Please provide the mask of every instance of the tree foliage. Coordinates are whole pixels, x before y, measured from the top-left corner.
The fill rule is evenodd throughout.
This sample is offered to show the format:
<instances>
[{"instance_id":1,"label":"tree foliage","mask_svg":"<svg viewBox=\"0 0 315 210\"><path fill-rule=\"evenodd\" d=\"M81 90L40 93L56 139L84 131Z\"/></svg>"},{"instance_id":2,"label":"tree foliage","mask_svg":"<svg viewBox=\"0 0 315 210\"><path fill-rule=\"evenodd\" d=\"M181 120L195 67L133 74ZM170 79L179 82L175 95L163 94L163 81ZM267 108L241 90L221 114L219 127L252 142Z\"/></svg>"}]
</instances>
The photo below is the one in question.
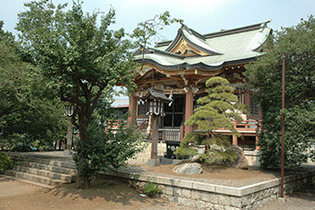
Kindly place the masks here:
<instances>
[{"instance_id":1,"label":"tree foliage","mask_svg":"<svg viewBox=\"0 0 315 210\"><path fill-rule=\"evenodd\" d=\"M25 4L27 11L23 12L18 15L19 21L16 28L20 32L19 37L26 52L31 55L32 62L42 68L43 74L50 79L50 85L60 90L61 100L75 106L74 112L72 116L74 125L79 131L77 158L77 166L78 170L77 183L79 187L88 187L90 178L86 175L87 160L91 160L92 150L88 152L84 149L84 145L88 146L95 142L90 131L93 120L92 116L97 107L100 100L110 101L115 93L113 87L118 83L126 84L127 88L132 88L133 69L134 65L132 61L132 43L126 39L124 29L115 30L111 30L110 27L115 21L115 11L111 9L107 14L96 11L92 14L84 14L82 7L82 2L74 3L71 10L66 11L66 5L61 5L55 6L47 0L42 0ZM125 151L121 149L115 150L118 154ZM105 150L103 152L111 152ZM108 163L103 162L104 165Z\"/></svg>"},{"instance_id":2,"label":"tree foliage","mask_svg":"<svg viewBox=\"0 0 315 210\"><path fill-rule=\"evenodd\" d=\"M182 19L171 18L170 14L167 10L165 12L158 15L156 15L151 19L138 23L137 27L135 28L131 37L136 39L137 44L142 46L145 47L152 44L153 39L156 38L158 31L163 29L164 27L169 25L173 23L183 23Z\"/></svg>"},{"instance_id":3,"label":"tree foliage","mask_svg":"<svg viewBox=\"0 0 315 210\"><path fill-rule=\"evenodd\" d=\"M224 136L215 133L212 131L222 128L229 130L231 130L234 135L239 135L235 129L231 120L241 121L240 112L245 108L236 102L238 102L237 96L233 94L234 90L226 79L219 77L213 77L206 81L206 91L207 95L198 99L196 102L202 106L195 109L193 115L184 123L198 129L198 131L194 131L185 136L179 148L175 153L182 155L191 155L197 152L188 147L190 143L205 145L205 153L202 157L206 163L221 163L233 161L236 155L232 152L226 151L225 148L230 145L230 141Z\"/></svg>"},{"instance_id":4,"label":"tree foliage","mask_svg":"<svg viewBox=\"0 0 315 210\"><path fill-rule=\"evenodd\" d=\"M126 160L133 157L136 153L140 152L143 148L143 140L141 132L137 131L132 127L127 127L124 121L119 121L118 130L114 132L110 129L107 128L108 124L100 124L98 120L92 120L88 127L88 131L89 141L85 142L79 141L76 145L76 150L81 152L87 158L83 160L83 165L84 165L82 173L89 181L100 171L105 172L111 172L116 171L120 167L126 164ZM74 153L74 160L78 165L79 157L79 153Z\"/></svg>"},{"instance_id":5,"label":"tree foliage","mask_svg":"<svg viewBox=\"0 0 315 210\"><path fill-rule=\"evenodd\" d=\"M282 61L281 56L285 52L286 72L285 79L286 95L285 100L286 104L285 117L285 125L286 129L285 136L285 166L292 168L296 167L305 162L308 156L306 149L312 144L314 144L314 102L315 96L314 92L315 86L315 67L314 63L315 53L315 36L314 32L315 26L315 19L311 15L308 20L303 20L295 27L284 28L280 31L276 31L274 35L270 37L263 49L266 53L255 62L247 66L246 76L251 86L258 89L257 96L262 109L263 117L262 131L260 135L261 156L260 160L263 167L279 167L281 160L281 104L282 78L281 74L282 66Z\"/></svg>"},{"instance_id":6,"label":"tree foliage","mask_svg":"<svg viewBox=\"0 0 315 210\"><path fill-rule=\"evenodd\" d=\"M12 34L2 30L2 22L0 25L0 141L3 148L10 149L22 144L30 148L31 144L36 141L41 145L50 145L52 148L52 142L57 139L63 139L65 136L66 124L64 114L64 108L57 96L55 90L46 86L46 80L41 75L40 69L28 62L23 60L25 56L20 52L18 43L15 42Z\"/></svg>"}]
</instances>

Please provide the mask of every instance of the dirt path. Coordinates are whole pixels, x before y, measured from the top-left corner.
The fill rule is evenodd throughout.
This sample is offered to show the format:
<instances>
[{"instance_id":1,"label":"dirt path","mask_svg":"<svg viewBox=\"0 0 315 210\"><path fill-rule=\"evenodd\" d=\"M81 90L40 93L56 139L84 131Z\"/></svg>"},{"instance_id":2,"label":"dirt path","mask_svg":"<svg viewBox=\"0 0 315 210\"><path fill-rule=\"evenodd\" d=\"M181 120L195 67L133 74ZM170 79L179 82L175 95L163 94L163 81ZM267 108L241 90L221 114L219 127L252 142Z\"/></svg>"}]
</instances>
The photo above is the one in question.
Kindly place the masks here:
<instances>
[{"instance_id":1,"label":"dirt path","mask_svg":"<svg viewBox=\"0 0 315 210\"><path fill-rule=\"evenodd\" d=\"M41 210L52 209L56 210L60 209L79 210L90 210L88 209L98 210L133 209L137 210L146 209L159 209L163 210L172 209L176 209L189 210L190 208L171 203L161 198L156 198L152 199L147 197L141 197L137 191L127 186L126 184L116 180L98 180L93 183L90 189L80 190L73 184L66 185L62 187L52 189L48 189L34 186L17 181L9 180L5 178L0 178L0 210L29 210Z\"/></svg>"}]
</instances>

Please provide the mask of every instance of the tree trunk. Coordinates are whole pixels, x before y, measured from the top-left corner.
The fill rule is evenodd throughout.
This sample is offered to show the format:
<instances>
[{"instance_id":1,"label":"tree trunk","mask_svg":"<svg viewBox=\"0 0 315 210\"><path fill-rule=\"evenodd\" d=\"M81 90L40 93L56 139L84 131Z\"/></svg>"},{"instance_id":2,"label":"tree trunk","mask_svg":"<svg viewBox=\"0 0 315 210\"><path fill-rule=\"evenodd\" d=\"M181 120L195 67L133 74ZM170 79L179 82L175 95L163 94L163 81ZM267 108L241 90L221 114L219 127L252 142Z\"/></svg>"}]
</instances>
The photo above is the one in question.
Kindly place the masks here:
<instances>
[{"instance_id":1,"label":"tree trunk","mask_svg":"<svg viewBox=\"0 0 315 210\"><path fill-rule=\"evenodd\" d=\"M90 181L88 173L86 166L86 160L88 159L87 155L88 155L84 150L80 149L82 151L78 151L78 157L77 176L77 180L76 180L78 188L89 188L90 186ZM82 109L81 107L81 112L79 116L79 140L80 145L88 145L89 138L87 129L89 124L89 118L85 112L84 114L84 108Z\"/></svg>"}]
</instances>

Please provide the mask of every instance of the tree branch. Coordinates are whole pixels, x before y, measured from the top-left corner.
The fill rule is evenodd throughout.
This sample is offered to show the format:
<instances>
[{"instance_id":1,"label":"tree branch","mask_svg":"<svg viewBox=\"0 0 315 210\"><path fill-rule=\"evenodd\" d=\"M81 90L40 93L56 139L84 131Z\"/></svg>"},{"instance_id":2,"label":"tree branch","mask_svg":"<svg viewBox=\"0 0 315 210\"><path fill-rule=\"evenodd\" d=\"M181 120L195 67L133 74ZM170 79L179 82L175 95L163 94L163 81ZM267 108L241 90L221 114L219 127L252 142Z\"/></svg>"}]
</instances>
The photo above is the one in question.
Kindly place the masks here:
<instances>
[{"instance_id":1,"label":"tree branch","mask_svg":"<svg viewBox=\"0 0 315 210\"><path fill-rule=\"evenodd\" d=\"M95 108L96 108L98 100L102 94L104 89L104 87L100 87L100 89L96 94L91 103L91 106L89 108L89 113L92 113Z\"/></svg>"}]
</instances>

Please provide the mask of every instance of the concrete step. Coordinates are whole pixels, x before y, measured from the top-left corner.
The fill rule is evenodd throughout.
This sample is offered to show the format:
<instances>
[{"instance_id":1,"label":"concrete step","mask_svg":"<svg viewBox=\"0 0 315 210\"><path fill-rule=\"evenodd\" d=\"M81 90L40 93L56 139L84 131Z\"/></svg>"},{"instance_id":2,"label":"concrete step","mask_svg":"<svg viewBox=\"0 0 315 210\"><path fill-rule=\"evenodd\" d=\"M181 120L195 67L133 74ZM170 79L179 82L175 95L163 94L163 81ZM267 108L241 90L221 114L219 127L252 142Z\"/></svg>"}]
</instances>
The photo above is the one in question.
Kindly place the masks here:
<instances>
[{"instance_id":1,"label":"concrete step","mask_svg":"<svg viewBox=\"0 0 315 210\"><path fill-rule=\"evenodd\" d=\"M20 180L25 180L35 182L42 184L57 186L59 186L66 183L70 183L69 182L61 180L58 180L41 176L36 175L22 172L20 172L12 170L7 170L6 172L5 170L5 175L11 176L16 178Z\"/></svg>"},{"instance_id":2,"label":"concrete step","mask_svg":"<svg viewBox=\"0 0 315 210\"><path fill-rule=\"evenodd\" d=\"M40 169L40 170L44 170L52 172L66 174L70 175L74 175L76 174L76 170L71 168L67 168L51 165L47 165L43 163L34 162L24 161L20 161L18 164L18 165L26 167Z\"/></svg>"},{"instance_id":3,"label":"concrete step","mask_svg":"<svg viewBox=\"0 0 315 210\"><path fill-rule=\"evenodd\" d=\"M15 166L14 166L13 170L20 172L22 172L36 175L54 179L61 180L69 182L73 181L72 180L72 175L59 173L55 172L53 172L45 170L41 170L36 168L33 168L17 165Z\"/></svg>"},{"instance_id":4,"label":"concrete step","mask_svg":"<svg viewBox=\"0 0 315 210\"><path fill-rule=\"evenodd\" d=\"M23 161L33 162L38 163L53 166L61 167L71 169L76 169L76 165L75 165L74 161L70 160L61 160L49 159L43 158L31 157L27 157L22 160Z\"/></svg>"},{"instance_id":5,"label":"concrete step","mask_svg":"<svg viewBox=\"0 0 315 210\"><path fill-rule=\"evenodd\" d=\"M45 188L47 188L51 189L55 187L55 186L44 184L32 181L19 179L12 176L4 175L0 175L0 177L4 177L8 179L17 181L33 185Z\"/></svg>"}]
</instances>

